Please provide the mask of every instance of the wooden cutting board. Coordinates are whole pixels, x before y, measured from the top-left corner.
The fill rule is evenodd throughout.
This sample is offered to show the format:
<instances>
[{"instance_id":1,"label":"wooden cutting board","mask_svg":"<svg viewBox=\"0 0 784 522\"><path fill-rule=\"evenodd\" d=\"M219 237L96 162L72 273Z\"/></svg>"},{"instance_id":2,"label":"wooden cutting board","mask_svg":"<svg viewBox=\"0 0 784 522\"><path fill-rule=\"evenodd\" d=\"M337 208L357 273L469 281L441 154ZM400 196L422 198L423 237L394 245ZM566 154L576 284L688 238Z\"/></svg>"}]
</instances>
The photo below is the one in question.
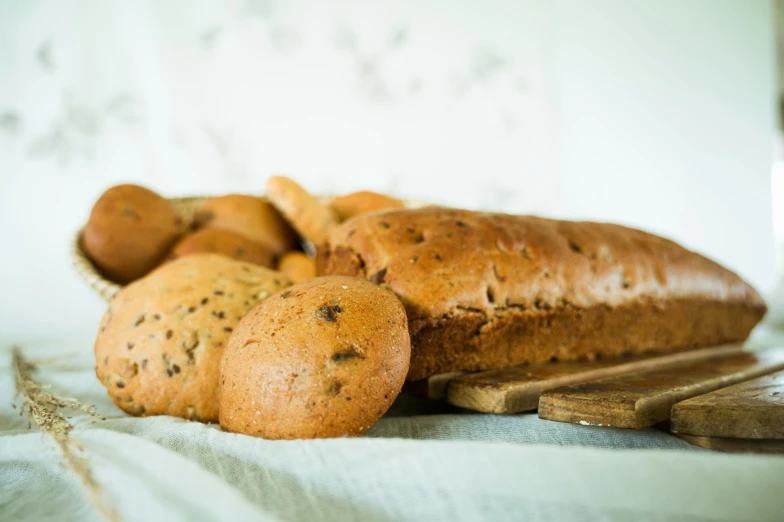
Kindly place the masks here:
<instances>
[{"instance_id":1,"label":"wooden cutting board","mask_svg":"<svg viewBox=\"0 0 784 522\"><path fill-rule=\"evenodd\" d=\"M769 439L780 440L784 445L784 370L686 400L673 406L671 414L671 432L679 434L707 437L718 437L744 439Z\"/></svg>"},{"instance_id":2,"label":"wooden cutting board","mask_svg":"<svg viewBox=\"0 0 784 522\"><path fill-rule=\"evenodd\" d=\"M653 355L578 362L557 362L538 365L523 365L497 370L468 374L447 374L436 376L428 380L422 391L432 398L436 398L445 390L446 400L452 404L476 411L492 413L515 413L537 409L540 395L547 390L635 372L642 372L702 361L708 361L740 353L743 349L741 343L664 355L659 354Z\"/></svg>"},{"instance_id":3,"label":"wooden cutting board","mask_svg":"<svg viewBox=\"0 0 784 522\"><path fill-rule=\"evenodd\" d=\"M784 369L784 347L757 353L741 353L707 361L691 362L673 367L633 373L578 385L564 387L546 392L541 396L539 404L539 416L544 419L590 425L637 429L647 427L668 419L673 405L681 401L725 387Z\"/></svg>"},{"instance_id":4,"label":"wooden cutting board","mask_svg":"<svg viewBox=\"0 0 784 522\"><path fill-rule=\"evenodd\" d=\"M625 427L640 427L666 419L656 427L670 431L667 407L674 403L672 425L676 436L702 447L728 452L784 453L784 406L784 376L781 348L749 353L738 344L672 354L631 357L583 362L518 366L469 374L462 372L437 375L425 380L406 384L405 391L434 399L444 399L455 405L481 412L512 413L536 409L542 395L549 391L540 416L568 422ZM585 392L593 386L607 387L608 382L617 385L609 396L601 398ZM657 385L640 390L640 378L657 377ZM565 391L573 394L558 404L551 399ZM626 421L607 420L614 416L626 416Z\"/></svg>"}]
</instances>

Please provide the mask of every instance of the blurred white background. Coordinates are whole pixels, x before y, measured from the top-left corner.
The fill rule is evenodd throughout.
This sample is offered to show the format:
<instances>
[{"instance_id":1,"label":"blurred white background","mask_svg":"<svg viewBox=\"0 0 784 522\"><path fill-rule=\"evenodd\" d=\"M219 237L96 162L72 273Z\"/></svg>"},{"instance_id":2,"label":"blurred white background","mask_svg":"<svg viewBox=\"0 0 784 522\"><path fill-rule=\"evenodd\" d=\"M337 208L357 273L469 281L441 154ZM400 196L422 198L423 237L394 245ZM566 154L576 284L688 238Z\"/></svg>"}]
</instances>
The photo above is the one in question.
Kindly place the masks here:
<instances>
[{"instance_id":1,"label":"blurred white background","mask_svg":"<svg viewBox=\"0 0 784 522\"><path fill-rule=\"evenodd\" d=\"M121 182L138 182L168 195L259 192L270 173L288 174L316 193L377 189L412 198L476 208L620 222L668 236L731 267L767 294L775 287L771 170L775 121L774 5L767 0L551 1L338 1L272 0L135 2L0 0L0 223L3 251L0 257L0 335L14 339L94 332L105 305L75 276L68 262L68 244L102 190Z\"/></svg>"}]
</instances>

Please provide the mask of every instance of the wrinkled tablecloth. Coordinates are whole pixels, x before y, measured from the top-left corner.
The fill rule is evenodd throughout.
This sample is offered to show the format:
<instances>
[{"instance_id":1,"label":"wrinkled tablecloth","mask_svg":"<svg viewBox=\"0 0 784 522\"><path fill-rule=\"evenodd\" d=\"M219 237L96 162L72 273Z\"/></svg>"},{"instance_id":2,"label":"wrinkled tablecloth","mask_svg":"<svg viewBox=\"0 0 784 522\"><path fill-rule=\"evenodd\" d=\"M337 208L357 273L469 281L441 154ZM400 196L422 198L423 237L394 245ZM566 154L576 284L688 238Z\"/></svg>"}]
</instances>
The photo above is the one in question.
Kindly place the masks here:
<instances>
[{"instance_id":1,"label":"wrinkled tablecloth","mask_svg":"<svg viewBox=\"0 0 784 522\"><path fill-rule=\"evenodd\" d=\"M52 386L51 391L94 405L105 420L74 413L72 439L80 444L101 493L101 499L124 521L300 520L381 521L414 520L662 520L784 520L784 457L721 454L701 449L654 429L635 431L545 422L530 414L504 416L471 413L402 395L388 413L362 438L304 441L269 441L221 431L219 427L167 417L133 418L116 409L95 376L91 339L68 341L22 343L21 347L26 358L42 361L35 380ZM73 472L62 465L61 453L52 438L28 427L28 422L11 403L15 392L9 344L4 343L0 361L0 519L26 521L67 520L102 520Z\"/></svg>"}]
</instances>

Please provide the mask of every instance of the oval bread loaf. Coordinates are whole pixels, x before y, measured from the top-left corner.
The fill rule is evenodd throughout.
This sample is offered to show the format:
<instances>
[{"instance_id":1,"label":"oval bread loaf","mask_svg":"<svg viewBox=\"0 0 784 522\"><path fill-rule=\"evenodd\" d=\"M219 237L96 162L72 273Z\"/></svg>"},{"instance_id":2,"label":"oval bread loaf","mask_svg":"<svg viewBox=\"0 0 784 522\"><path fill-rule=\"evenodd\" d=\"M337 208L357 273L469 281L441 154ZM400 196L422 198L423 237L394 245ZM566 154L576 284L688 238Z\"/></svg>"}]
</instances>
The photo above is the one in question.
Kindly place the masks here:
<instances>
[{"instance_id":1,"label":"oval bread loaf","mask_svg":"<svg viewBox=\"0 0 784 522\"><path fill-rule=\"evenodd\" d=\"M660 351L673 351L743 341L766 312L765 302L755 290L730 270L669 240L619 225L568 221L440 208L385 211L357 216L334 229L316 259L321 274L361 276L392 290L406 305L413 348L409 380L416 380L451 371L478 371L517 364L604 357Z\"/></svg>"}]
</instances>

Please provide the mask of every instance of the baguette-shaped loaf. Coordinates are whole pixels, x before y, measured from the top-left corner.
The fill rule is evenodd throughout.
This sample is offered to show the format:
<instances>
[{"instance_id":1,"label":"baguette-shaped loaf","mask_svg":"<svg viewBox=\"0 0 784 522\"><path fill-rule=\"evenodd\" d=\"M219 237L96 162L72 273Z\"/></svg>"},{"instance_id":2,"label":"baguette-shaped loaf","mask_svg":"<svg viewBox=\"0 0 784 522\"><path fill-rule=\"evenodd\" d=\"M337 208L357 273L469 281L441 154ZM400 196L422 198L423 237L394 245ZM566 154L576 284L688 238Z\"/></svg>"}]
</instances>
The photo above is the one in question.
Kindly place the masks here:
<instances>
[{"instance_id":1,"label":"baguette-shaped loaf","mask_svg":"<svg viewBox=\"0 0 784 522\"><path fill-rule=\"evenodd\" d=\"M767 311L762 297L737 275L714 262L671 241L637 230L613 224L561 221L536 217L485 213L432 207L420 209L406 209L356 216L334 229L319 251L318 273L360 276L387 287L400 297L407 312L412 345L412 357L408 380L416 380L447 371L475 371L522 363L581 359L641 352L682 350L744 340Z\"/></svg>"}]
</instances>

